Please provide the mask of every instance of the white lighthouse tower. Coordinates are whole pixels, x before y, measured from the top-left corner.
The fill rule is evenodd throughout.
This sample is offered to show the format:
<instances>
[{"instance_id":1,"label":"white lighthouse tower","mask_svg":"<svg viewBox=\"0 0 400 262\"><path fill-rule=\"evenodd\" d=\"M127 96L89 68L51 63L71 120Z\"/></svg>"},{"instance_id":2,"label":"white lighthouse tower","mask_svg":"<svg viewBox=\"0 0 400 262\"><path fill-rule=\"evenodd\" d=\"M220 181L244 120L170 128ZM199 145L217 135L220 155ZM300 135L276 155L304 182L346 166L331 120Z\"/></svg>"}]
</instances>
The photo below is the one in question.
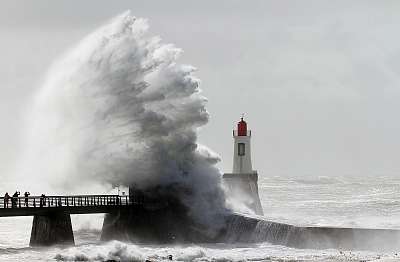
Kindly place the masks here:
<instances>
[{"instance_id":1,"label":"white lighthouse tower","mask_svg":"<svg viewBox=\"0 0 400 262\"><path fill-rule=\"evenodd\" d=\"M253 173L251 161L251 146L250 148L251 131L247 129L247 124L242 117L240 122L238 122L237 126L237 130L233 130L234 145L233 168L233 173Z\"/></svg>"},{"instance_id":2,"label":"white lighthouse tower","mask_svg":"<svg viewBox=\"0 0 400 262\"><path fill-rule=\"evenodd\" d=\"M233 168L232 173L225 173L223 177L224 179L224 183L228 190L228 197L240 202L246 207L258 215L263 215L263 212L258 192L258 172L252 169L251 154L251 130L247 130L247 124L242 117L240 122L238 122L236 130L233 130L234 147L233 162Z\"/></svg>"}]
</instances>

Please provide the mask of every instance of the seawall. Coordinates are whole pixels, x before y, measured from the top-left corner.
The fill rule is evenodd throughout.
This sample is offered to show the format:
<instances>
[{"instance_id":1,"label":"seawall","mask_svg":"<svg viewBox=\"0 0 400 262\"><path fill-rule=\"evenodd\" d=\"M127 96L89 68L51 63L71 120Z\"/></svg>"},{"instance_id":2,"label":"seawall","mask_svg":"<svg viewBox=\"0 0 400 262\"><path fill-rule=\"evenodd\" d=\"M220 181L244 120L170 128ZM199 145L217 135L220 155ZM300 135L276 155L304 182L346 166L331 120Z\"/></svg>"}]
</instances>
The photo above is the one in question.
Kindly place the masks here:
<instances>
[{"instance_id":1,"label":"seawall","mask_svg":"<svg viewBox=\"0 0 400 262\"><path fill-rule=\"evenodd\" d=\"M361 250L386 251L396 251L400 246L400 230L378 229L348 228L322 227L303 227L266 220L261 217L254 217L236 213L225 215L225 226L221 229L213 231L196 224L188 217L186 208L177 202L170 202L162 208L155 208L137 207L129 211L107 214L104 220L103 229L101 237L102 241L115 240L154 244L165 243L253 243L268 242L274 244L297 248L318 249Z\"/></svg>"},{"instance_id":2,"label":"seawall","mask_svg":"<svg viewBox=\"0 0 400 262\"><path fill-rule=\"evenodd\" d=\"M322 227L303 227L269 221L256 217L247 216L239 214L233 214L226 217L226 226L220 236L219 242L232 243L251 243L264 242L298 248L321 249L330 249L328 248L351 250L359 250L394 251L399 249L400 245L400 230L378 229L348 228Z\"/></svg>"}]
</instances>

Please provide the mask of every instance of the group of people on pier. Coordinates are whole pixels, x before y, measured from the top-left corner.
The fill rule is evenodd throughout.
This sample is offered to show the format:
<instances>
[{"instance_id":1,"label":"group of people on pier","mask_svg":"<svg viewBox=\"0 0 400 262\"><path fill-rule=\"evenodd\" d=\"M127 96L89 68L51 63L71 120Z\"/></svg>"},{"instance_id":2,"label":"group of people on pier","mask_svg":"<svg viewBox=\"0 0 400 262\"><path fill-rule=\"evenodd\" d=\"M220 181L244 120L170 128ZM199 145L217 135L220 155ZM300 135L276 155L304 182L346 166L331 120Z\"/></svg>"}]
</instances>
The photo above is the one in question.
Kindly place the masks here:
<instances>
[{"instance_id":1,"label":"group of people on pier","mask_svg":"<svg viewBox=\"0 0 400 262\"><path fill-rule=\"evenodd\" d=\"M11 197L8 193L5 193L4 197L0 197L0 208L2 203L1 198L4 201L3 208L31 208L42 207L85 206L109 206L130 205L134 201L138 204L143 203L143 198L132 198L124 194L122 195L82 195L60 196L47 196L43 194L39 196L31 196L30 192L26 192L20 197L20 192L16 191Z\"/></svg>"},{"instance_id":2,"label":"group of people on pier","mask_svg":"<svg viewBox=\"0 0 400 262\"><path fill-rule=\"evenodd\" d=\"M20 208L21 204L19 200L20 193L21 192L17 191L11 196L7 193L9 192L6 192L3 199L4 199L4 203L3 207L8 209L10 200L11 200L11 208L16 208L18 205ZM25 192L24 195L24 201L25 207L28 207L29 203L29 200L30 192ZM40 202L40 206L46 205L45 204L45 196L43 193L41 196Z\"/></svg>"}]
</instances>

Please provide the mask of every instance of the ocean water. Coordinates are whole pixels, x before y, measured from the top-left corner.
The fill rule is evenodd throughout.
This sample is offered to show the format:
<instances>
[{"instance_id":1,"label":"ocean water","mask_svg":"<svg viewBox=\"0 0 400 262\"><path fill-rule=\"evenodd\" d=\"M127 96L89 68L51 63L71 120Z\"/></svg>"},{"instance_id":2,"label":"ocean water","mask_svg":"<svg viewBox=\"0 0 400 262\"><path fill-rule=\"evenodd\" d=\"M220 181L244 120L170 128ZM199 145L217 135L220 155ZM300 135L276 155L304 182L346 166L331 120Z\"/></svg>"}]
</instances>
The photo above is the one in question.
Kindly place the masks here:
<instances>
[{"instance_id":1,"label":"ocean water","mask_svg":"<svg viewBox=\"0 0 400 262\"><path fill-rule=\"evenodd\" d=\"M147 259L153 261L168 261L168 255L173 255L173 260L180 261L400 261L400 253L390 252L338 250L332 249L323 250L299 249L265 243L251 244L242 243L230 244L212 244L163 245L140 245L115 241L103 243L99 241L103 215L76 215L72 217L76 246L70 247L28 248L32 218L28 217L6 218L0 218L0 261L143 261ZM299 225L312 225L400 229L400 179L383 177L341 178L319 177L298 178L278 177L260 177L259 184L260 195L266 218L271 220Z\"/></svg>"}]
</instances>

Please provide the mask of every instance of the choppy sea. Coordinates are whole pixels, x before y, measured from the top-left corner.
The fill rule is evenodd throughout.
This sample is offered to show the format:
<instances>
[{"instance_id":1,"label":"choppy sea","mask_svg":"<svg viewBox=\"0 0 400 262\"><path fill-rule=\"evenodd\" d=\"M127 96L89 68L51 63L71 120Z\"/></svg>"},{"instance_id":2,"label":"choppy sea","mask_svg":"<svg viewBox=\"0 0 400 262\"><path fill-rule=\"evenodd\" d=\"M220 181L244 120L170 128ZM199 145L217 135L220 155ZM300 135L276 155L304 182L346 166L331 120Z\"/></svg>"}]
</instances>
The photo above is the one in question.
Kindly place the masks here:
<instances>
[{"instance_id":1,"label":"choppy sea","mask_svg":"<svg viewBox=\"0 0 400 262\"><path fill-rule=\"evenodd\" d=\"M103 215L72 215L76 247L29 248L29 241L32 219L28 217L0 218L0 261L146 261L168 261L168 256L172 254L173 260L180 261L400 261L400 246L399 253L394 252L358 251L329 249L325 250L299 249L265 243L252 244L240 243L235 244L173 245L140 245L115 241L103 243L99 241ZM385 177L360 177L354 178L342 177L336 178L324 177L291 178L285 177L260 177L259 184L260 195L266 219L299 225L335 226L400 229L400 179Z\"/></svg>"}]
</instances>

